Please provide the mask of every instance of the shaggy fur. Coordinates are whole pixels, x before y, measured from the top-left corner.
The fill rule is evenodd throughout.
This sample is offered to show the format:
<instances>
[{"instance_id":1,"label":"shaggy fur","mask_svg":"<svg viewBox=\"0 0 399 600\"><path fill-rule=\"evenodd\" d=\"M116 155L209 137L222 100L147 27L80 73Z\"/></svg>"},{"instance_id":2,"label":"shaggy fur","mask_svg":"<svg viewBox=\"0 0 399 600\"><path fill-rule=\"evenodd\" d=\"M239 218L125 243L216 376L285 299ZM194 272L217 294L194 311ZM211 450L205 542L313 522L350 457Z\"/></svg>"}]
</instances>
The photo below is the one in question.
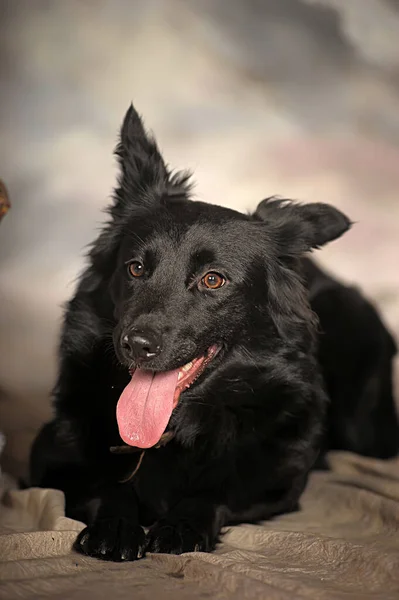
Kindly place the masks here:
<instances>
[{"instance_id":1,"label":"shaggy fur","mask_svg":"<svg viewBox=\"0 0 399 600\"><path fill-rule=\"evenodd\" d=\"M398 452L398 429L391 389L391 360L396 348L373 308L354 290L341 286L303 256L344 233L351 224L345 215L322 203L305 205L274 199L264 200L253 215L245 215L222 207L191 201L188 175L172 175L132 106L125 117L117 152L122 172L110 214L110 221L92 247L89 264L66 311L60 350L60 371L54 399L55 419L44 427L33 446L30 484L62 489L66 496L66 514L88 523L75 544L77 551L106 560L136 560L147 551L174 553L214 550L223 524L261 520L298 508L298 501L321 449L342 448L385 458ZM144 364L151 372L172 370L205 353L215 343L222 350L181 398L166 428L175 436L165 447L146 450L136 476L128 478L138 464L139 454L112 454L109 447L121 444L115 414L116 402L130 378L131 361L121 340L132 327L155 334L163 349ZM203 289L201 279L209 270L222 274L227 283L218 290ZM127 264L139 259L145 266L145 277L129 278Z\"/></svg>"}]
</instances>

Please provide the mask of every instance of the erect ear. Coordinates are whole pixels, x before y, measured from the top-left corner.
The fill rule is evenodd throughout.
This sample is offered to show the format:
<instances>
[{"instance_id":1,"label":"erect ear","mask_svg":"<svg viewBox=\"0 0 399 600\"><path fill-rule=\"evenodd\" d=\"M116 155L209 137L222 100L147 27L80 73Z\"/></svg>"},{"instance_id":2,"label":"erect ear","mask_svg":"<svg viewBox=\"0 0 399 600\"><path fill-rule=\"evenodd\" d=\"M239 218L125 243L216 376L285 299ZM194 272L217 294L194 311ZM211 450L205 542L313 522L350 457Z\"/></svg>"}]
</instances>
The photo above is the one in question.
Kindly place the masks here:
<instances>
[{"instance_id":1,"label":"erect ear","mask_svg":"<svg viewBox=\"0 0 399 600\"><path fill-rule=\"evenodd\" d=\"M275 237L281 253L289 255L302 254L338 238L350 228L352 223L342 212L330 205L322 203L316 203L302 204L283 199L269 198L261 202L253 215L255 219L263 221L269 225L271 234Z\"/></svg>"},{"instance_id":2,"label":"erect ear","mask_svg":"<svg viewBox=\"0 0 399 600\"><path fill-rule=\"evenodd\" d=\"M126 114L121 128L120 141L115 152L119 158L122 174L122 178L121 182L126 191L132 193L132 192L143 191L155 186L161 186L167 179L167 171L163 160L153 137L146 132L141 119L135 108L131 105Z\"/></svg>"},{"instance_id":3,"label":"erect ear","mask_svg":"<svg viewBox=\"0 0 399 600\"><path fill-rule=\"evenodd\" d=\"M135 108L131 105L125 116L121 130L119 143L115 151L119 159L121 170L113 201L107 210L111 218L93 244L89 253L93 265L99 270L106 271L110 277L114 261L109 257L116 256L121 238L119 234L128 218L132 217L135 211L150 209L173 196L187 195L191 188L190 181L190 174L186 172L171 173L165 164L153 136L147 133Z\"/></svg>"},{"instance_id":4,"label":"erect ear","mask_svg":"<svg viewBox=\"0 0 399 600\"><path fill-rule=\"evenodd\" d=\"M180 173L172 175L166 166L153 136L145 130L142 120L132 104L126 114L121 128L120 141L115 151L120 163L122 172L120 180L121 190L117 191L119 196L121 191L126 202L144 194L148 198L148 192L155 191L160 195L165 194L172 195L186 192L189 188L189 173Z\"/></svg>"}]
</instances>

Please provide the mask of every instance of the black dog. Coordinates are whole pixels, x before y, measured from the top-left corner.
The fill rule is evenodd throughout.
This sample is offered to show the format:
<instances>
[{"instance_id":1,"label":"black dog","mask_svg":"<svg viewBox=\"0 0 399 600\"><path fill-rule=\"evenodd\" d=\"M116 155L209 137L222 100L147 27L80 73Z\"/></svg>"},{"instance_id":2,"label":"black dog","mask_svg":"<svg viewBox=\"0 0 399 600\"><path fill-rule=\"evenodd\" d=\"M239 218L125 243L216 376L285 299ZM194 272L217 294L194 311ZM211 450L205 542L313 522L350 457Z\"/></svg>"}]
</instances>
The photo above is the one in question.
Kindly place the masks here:
<instances>
[{"instance_id":1,"label":"black dog","mask_svg":"<svg viewBox=\"0 0 399 600\"><path fill-rule=\"evenodd\" d=\"M222 207L191 201L188 175L171 175L154 142L146 133L133 106L126 115L117 152L121 166L120 182L110 214L111 219L90 251L90 263L67 310L62 337L60 373L55 393L55 420L44 427L34 445L31 463L31 484L64 490L67 515L89 523L74 545L82 553L108 560L135 560L147 551L174 553L214 550L222 525L264 519L295 509L320 449L342 448L386 458L397 452L399 435L391 388L391 360L396 348L372 307L355 291L342 286L322 273L303 255L342 235L351 224L341 212L325 204L302 205L273 199L262 201L254 215L245 215ZM329 418L326 437L323 433L326 414Z\"/></svg>"}]
</instances>

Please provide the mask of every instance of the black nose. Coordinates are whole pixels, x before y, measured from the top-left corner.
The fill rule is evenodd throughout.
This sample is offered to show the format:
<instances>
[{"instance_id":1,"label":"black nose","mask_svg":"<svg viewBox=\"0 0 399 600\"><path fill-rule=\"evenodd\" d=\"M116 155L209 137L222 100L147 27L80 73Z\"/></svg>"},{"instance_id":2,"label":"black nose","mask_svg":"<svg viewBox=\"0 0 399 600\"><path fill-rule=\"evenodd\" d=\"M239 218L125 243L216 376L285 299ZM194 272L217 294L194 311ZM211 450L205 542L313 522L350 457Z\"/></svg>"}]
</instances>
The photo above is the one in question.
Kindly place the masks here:
<instances>
[{"instance_id":1,"label":"black nose","mask_svg":"<svg viewBox=\"0 0 399 600\"><path fill-rule=\"evenodd\" d=\"M161 345L159 337L153 333L145 332L131 332L133 333L123 335L121 345L128 356L133 359L142 361L151 359L158 355L161 351Z\"/></svg>"}]
</instances>

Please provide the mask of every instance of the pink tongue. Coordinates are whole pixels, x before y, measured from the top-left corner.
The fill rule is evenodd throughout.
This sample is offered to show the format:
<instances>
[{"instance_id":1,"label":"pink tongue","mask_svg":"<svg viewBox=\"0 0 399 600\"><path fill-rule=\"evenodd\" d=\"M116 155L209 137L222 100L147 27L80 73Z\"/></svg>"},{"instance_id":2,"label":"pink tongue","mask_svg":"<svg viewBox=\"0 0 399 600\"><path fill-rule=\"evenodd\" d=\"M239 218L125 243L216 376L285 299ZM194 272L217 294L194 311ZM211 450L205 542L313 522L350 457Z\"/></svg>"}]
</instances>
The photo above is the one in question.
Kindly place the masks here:
<instances>
[{"instance_id":1,"label":"pink tongue","mask_svg":"<svg viewBox=\"0 0 399 600\"><path fill-rule=\"evenodd\" d=\"M161 373L153 373L136 368L131 380L122 393L117 404L116 415L120 436L126 444L142 448L150 448L158 442L164 432L170 418L173 408L175 390L177 385L179 369Z\"/></svg>"}]
</instances>

